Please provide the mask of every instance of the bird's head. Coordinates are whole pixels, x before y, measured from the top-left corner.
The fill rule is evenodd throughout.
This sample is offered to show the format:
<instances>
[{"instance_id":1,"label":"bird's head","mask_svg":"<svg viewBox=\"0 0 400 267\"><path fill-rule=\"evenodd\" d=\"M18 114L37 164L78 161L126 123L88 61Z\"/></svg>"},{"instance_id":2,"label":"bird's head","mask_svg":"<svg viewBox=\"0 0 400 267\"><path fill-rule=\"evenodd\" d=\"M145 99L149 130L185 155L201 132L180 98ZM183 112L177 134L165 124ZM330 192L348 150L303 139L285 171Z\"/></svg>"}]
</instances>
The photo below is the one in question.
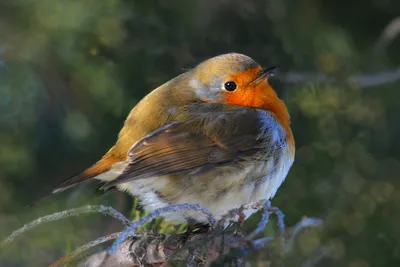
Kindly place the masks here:
<instances>
[{"instance_id":1,"label":"bird's head","mask_svg":"<svg viewBox=\"0 0 400 267\"><path fill-rule=\"evenodd\" d=\"M196 97L206 102L212 102L238 105L268 110L275 114L280 123L287 129L289 128L290 118L285 104L277 95L275 91L268 83L268 79L275 74L277 68L275 67L265 69L251 58L242 54L230 53L211 58L201 63L195 68L191 72L189 84L192 90L194 90Z\"/></svg>"}]
</instances>

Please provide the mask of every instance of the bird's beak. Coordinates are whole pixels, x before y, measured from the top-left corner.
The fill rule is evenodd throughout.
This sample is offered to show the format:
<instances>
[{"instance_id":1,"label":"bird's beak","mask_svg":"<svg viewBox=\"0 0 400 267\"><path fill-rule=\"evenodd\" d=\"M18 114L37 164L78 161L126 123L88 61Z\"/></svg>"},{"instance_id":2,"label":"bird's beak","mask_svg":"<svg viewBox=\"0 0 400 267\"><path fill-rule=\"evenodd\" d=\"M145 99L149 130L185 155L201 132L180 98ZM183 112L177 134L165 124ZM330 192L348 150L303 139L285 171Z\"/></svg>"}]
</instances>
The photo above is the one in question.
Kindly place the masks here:
<instances>
[{"instance_id":1,"label":"bird's beak","mask_svg":"<svg viewBox=\"0 0 400 267\"><path fill-rule=\"evenodd\" d=\"M274 66L269 68L263 69L257 74L257 78L251 83L256 83L261 82L261 81L269 78L273 76L278 73L279 69L279 67L278 66Z\"/></svg>"}]
</instances>

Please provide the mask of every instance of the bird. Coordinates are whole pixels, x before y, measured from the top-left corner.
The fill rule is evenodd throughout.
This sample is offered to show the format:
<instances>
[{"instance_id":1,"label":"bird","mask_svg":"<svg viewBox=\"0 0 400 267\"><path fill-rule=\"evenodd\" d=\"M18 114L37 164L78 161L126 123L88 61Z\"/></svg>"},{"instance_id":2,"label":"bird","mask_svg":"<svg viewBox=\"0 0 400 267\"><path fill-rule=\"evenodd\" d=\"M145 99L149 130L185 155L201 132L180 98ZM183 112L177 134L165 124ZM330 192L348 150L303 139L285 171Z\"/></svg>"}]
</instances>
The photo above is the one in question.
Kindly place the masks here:
<instances>
[{"instance_id":1,"label":"bird","mask_svg":"<svg viewBox=\"0 0 400 267\"><path fill-rule=\"evenodd\" d=\"M229 211L242 205L272 199L291 169L295 156L295 143L288 110L285 104L270 85L269 80L277 71L277 67L264 68L249 56L238 53L227 53L207 59L153 90L135 105L127 117L115 143L101 159L81 173L67 180L54 189L53 193L61 192L75 185L91 179L100 180L102 189L107 190L113 188L130 193L133 197L138 197L142 206L150 212L169 205L189 203L198 204L208 209L217 220ZM193 211L164 213L167 220L179 223L190 222L206 225L207 218ZM246 218L252 214L251 210Z\"/></svg>"}]
</instances>

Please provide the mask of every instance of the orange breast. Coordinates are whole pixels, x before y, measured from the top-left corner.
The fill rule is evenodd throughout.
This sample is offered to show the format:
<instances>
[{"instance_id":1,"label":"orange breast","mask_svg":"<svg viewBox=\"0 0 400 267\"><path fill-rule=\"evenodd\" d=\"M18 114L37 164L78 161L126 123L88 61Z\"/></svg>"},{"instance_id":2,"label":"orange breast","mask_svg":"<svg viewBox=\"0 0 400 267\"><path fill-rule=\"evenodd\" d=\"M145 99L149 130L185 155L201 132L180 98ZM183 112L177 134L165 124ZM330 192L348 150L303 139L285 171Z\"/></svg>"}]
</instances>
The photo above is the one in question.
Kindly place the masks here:
<instances>
[{"instance_id":1,"label":"orange breast","mask_svg":"<svg viewBox=\"0 0 400 267\"><path fill-rule=\"evenodd\" d=\"M289 145L294 148L294 140L290 125L290 117L286 105L277 95L273 88L268 83L267 79L257 82L253 82L258 73L262 68L258 66L256 67L231 76L229 79L236 82L237 86L236 90L232 92L223 92L223 102L227 104L231 104L244 106L264 109L270 111L275 114L277 121L280 123L287 133L287 140Z\"/></svg>"}]
</instances>

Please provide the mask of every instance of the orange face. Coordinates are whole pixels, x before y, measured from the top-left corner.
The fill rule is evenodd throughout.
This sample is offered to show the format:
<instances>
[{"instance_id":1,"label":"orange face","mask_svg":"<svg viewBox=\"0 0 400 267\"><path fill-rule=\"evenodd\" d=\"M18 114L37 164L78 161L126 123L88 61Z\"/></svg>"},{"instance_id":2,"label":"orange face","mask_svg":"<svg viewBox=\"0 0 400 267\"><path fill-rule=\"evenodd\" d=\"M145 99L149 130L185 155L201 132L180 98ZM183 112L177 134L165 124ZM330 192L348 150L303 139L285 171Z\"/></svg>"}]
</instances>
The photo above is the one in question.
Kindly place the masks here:
<instances>
[{"instance_id":1,"label":"orange face","mask_svg":"<svg viewBox=\"0 0 400 267\"><path fill-rule=\"evenodd\" d=\"M287 108L283 101L279 98L273 88L268 83L266 75L260 77L261 66L257 66L227 77L226 82L233 81L236 85L236 89L231 91L225 90L222 94L223 102L227 104L231 104L244 106L264 109L273 112L276 116L278 120L285 129L285 130L290 131L290 120Z\"/></svg>"},{"instance_id":2,"label":"orange face","mask_svg":"<svg viewBox=\"0 0 400 267\"><path fill-rule=\"evenodd\" d=\"M274 91L268 84L266 79L258 82L254 82L257 78L259 72L262 70L260 66L246 70L230 76L226 78L225 82L234 82L236 85L236 89L232 91L226 91L222 93L223 97L225 103L230 104L240 105L259 108L266 108L267 100L270 101L270 98L276 98L276 95Z\"/></svg>"}]
</instances>

